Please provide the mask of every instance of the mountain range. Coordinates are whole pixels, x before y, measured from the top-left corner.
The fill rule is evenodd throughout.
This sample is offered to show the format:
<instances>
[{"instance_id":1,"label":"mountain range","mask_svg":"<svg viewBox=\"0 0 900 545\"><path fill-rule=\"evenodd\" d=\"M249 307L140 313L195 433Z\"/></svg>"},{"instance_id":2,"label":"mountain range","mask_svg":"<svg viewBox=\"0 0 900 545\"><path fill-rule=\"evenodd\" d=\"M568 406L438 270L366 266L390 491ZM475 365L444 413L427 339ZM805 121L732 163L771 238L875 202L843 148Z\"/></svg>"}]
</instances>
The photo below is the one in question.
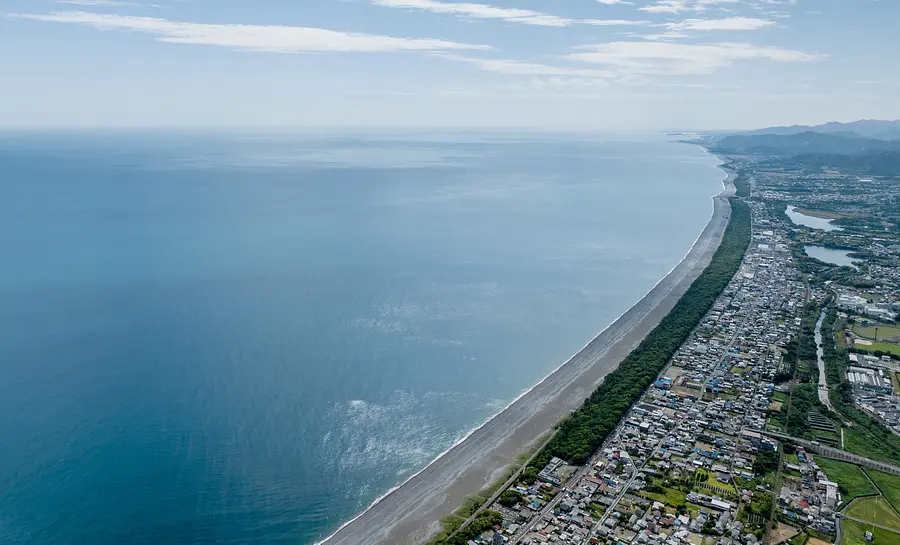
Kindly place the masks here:
<instances>
[{"instance_id":1,"label":"mountain range","mask_svg":"<svg viewBox=\"0 0 900 545\"><path fill-rule=\"evenodd\" d=\"M806 169L833 168L862 175L887 176L900 176L900 121L863 120L850 123L833 122L815 126L796 126L774 127L748 132L714 136L710 140L710 147L713 152L735 155L759 155Z\"/></svg>"},{"instance_id":2,"label":"mountain range","mask_svg":"<svg viewBox=\"0 0 900 545\"><path fill-rule=\"evenodd\" d=\"M851 123L831 122L814 126L795 125L766 128L748 132L742 134L757 135L769 134L785 136L811 132L823 134L831 134L852 137L862 137L885 140L900 140L900 120L889 121L885 120L860 120Z\"/></svg>"},{"instance_id":3,"label":"mountain range","mask_svg":"<svg viewBox=\"0 0 900 545\"><path fill-rule=\"evenodd\" d=\"M811 131L787 134L757 133L731 135L720 139L716 147L721 150L732 153L767 155L794 155L808 153L843 154L851 154L881 150L900 150L900 140L886 140L863 137L853 133L840 132L836 133L822 133Z\"/></svg>"}]
</instances>

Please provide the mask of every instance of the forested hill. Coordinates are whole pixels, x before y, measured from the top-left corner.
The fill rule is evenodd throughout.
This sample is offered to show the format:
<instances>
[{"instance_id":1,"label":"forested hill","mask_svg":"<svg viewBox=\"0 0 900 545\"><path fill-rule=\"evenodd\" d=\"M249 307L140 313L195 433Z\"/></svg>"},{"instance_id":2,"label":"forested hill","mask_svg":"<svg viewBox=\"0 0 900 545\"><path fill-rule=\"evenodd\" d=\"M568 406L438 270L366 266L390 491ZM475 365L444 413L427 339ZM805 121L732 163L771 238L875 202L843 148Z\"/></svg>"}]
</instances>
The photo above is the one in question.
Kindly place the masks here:
<instances>
[{"instance_id":1,"label":"forested hill","mask_svg":"<svg viewBox=\"0 0 900 545\"><path fill-rule=\"evenodd\" d=\"M821 154L823 153L797 155L781 161L782 165L801 167L810 170L829 168L865 176L900 176L900 151L872 151L859 154L848 155L836 154Z\"/></svg>"},{"instance_id":2,"label":"forested hill","mask_svg":"<svg viewBox=\"0 0 900 545\"><path fill-rule=\"evenodd\" d=\"M794 135L807 132L813 132L825 134L835 134L856 137L861 137L888 140L900 140L900 120L891 121L883 120L861 120L849 123L831 122L814 126L806 126L798 125L767 128L744 133L750 135L763 135L767 134L780 135Z\"/></svg>"},{"instance_id":3,"label":"forested hill","mask_svg":"<svg viewBox=\"0 0 900 545\"><path fill-rule=\"evenodd\" d=\"M735 135L726 136L712 147L716 152L731 153L788 156L803 154L836 154L847 155L877 151L900 151L900 140L883 140L851 136L846 134L827 134L808 131L803 133L787 135L767 134Z\"/></svg>"}]
</instances>

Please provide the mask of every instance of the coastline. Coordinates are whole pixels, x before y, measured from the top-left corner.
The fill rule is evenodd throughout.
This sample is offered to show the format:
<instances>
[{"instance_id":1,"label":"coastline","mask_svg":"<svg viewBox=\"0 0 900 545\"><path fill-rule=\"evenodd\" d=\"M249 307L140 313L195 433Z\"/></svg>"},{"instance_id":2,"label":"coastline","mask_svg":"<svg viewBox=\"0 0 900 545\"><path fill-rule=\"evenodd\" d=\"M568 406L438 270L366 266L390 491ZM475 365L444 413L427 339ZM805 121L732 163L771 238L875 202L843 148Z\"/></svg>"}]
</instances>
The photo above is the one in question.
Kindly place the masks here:
<instances>
[{"instance_id":1,"label":"coastline","mask_svg":"<svg viewBox=\"0 0 900 545\"><path fill-rule=\"evenodd\" d=\"M419 472L375 501L371 506L316 545L347 545L368 544L413 545L423 542L440 529L440 520L464 503L466 497L488 485L522 452L532 447L568 414L579 407L606 375L616 367L671 310L692 283L707 266L720 243L731 212L728 197L735 194L734 179L737 174L723 164L718 166L728 175L723 181L724 190L713 198L713 211L709 221L684 258L639 301L568 360L533 387L519 396L502 411L471 432Z\"/></svg>"}]
</instances>

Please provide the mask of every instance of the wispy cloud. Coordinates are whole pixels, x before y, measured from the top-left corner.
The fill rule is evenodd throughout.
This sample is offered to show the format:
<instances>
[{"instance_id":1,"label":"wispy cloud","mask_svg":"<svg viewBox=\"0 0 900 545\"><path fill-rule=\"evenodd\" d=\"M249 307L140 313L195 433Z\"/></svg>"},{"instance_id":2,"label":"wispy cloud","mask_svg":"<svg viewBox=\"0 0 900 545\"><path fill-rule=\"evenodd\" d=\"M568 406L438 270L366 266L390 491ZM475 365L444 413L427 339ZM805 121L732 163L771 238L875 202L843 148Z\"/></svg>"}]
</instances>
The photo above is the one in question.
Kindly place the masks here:
<instances>
[{"instance_id":1,"label":"wispy cloud","mask_svg":"<svg viewBox=\"0 0 900 545\"><path fill-rule=\"evenodd\" d=\"M613 78L618 74L613 71L579 67L559 66L508 59L487 59L448 54L434 54L442 58L467 63L486 71L507 75L526 76L562 76L600 79Z\"/></svg>"},{"instance_id":2,"label":"wispy cloud","mask_svg":"<svg viewBox=\"0 0 900 545\"><path fill-rule=\"evenodd\" d=\"M764 60L779 62L804 62L818 60L822 56L774 46L766 46L742 43L723 43L689 44L647 41L643 42L614 42L577 47L581 52L570 54L566 58L603 65L608 69L618 70L624 74L667 76L699 75L712 73L737 61Z\"/></svg>"},{"instance_id":3,"label":"wispy cloud","mask_svg":"<svg viewBox=\"0 0 900 545\"><path fill-rule=\"evenodd\" d=\"M111 7L124 6L138 6L139 4L132 2L117 0L57 0L56 3L65 4L84 6L107 6Z\"/></svg>"},{"instance_id":4,"label":"wispy cloud","mask_svg":"<svg viewBox=\"0 0 900 545\"><path fill-rule=\"evenodd\" d=\"M208 24L173 21L161 18L126 16L75 11L47 14L7 14L8 17L58 23L78 24L104 30L122 30L148 33L153 35L160 41L172 43L214 45L239 50L286 53L319 52L368 52L425 51L491 49L487 46L461 43L429 38L404 38L362 33L354 33L307 27L233 24Z\"/></svg>"},{"instance_id":5,"label":"wispy cloud","mask_svg":"<svg viewBox=\"0 0 900 545\"><path fill-rule=\"evenodd\" d=\"M775 25L774 21L763 19L747 17L731 17L720 19L688 19L674 23L666 23L662 25L671 31L728 31L757 30Z\"/></svg>"},{"instance_id":6,"label":"wispy cloud","mask_svg":"<svg viewBox=\"0 0 900 545\"><path fill-rule=\"evenodd\" d=\"M759 10L785 5L795 4L797 0L654 0L653 2L637 9L649 13L670 13L675 14L683 12L693 12L700 13L715 9L731 11L736 7L743 6Z\"/></svg>"},{"instance_id":7,"label":"wispy cloud","mask_svg":"<svg viewBox=\"0 0 900 545\"><path fill-rule=\"evenodd\" d=\"M646 25L649 21L612 19L574 19L557 16L527 9L497 7L489 4L446 2L435 0L371 0L374 4L387 7L426 11L456 15L460 17L474 19L492 19L537 26L564 27L579 24L602 26L621 25ZM600 3L622 3L608 1Z\"/></svg>"}]
</instances>

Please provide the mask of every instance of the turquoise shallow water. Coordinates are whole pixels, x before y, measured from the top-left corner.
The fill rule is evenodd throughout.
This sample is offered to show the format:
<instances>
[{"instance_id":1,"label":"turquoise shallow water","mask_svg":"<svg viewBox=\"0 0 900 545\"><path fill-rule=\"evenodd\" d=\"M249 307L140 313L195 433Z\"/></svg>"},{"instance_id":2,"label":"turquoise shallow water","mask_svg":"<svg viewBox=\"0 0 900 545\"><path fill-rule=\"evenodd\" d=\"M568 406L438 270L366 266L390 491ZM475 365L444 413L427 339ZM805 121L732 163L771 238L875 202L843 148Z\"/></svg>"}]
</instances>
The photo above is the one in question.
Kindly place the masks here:
<instances>
[{"instance_id":1,"label":"turquoise shallow water","mask_svg":"<svg viewBox=\"0 0 900 545\"><path fill-rule=\"evenodd\" d=\"M696 147L650 139L626 141L543 135L378 134L352 135L101 133L8 133L0 135L0 247L5 262L0 272L0 421L0 542L17 544L314 543L411 474L556 367L647 292L685 254L712 214L711 196L722 188L715 159Z\"/></svg>"}]
</instances>

